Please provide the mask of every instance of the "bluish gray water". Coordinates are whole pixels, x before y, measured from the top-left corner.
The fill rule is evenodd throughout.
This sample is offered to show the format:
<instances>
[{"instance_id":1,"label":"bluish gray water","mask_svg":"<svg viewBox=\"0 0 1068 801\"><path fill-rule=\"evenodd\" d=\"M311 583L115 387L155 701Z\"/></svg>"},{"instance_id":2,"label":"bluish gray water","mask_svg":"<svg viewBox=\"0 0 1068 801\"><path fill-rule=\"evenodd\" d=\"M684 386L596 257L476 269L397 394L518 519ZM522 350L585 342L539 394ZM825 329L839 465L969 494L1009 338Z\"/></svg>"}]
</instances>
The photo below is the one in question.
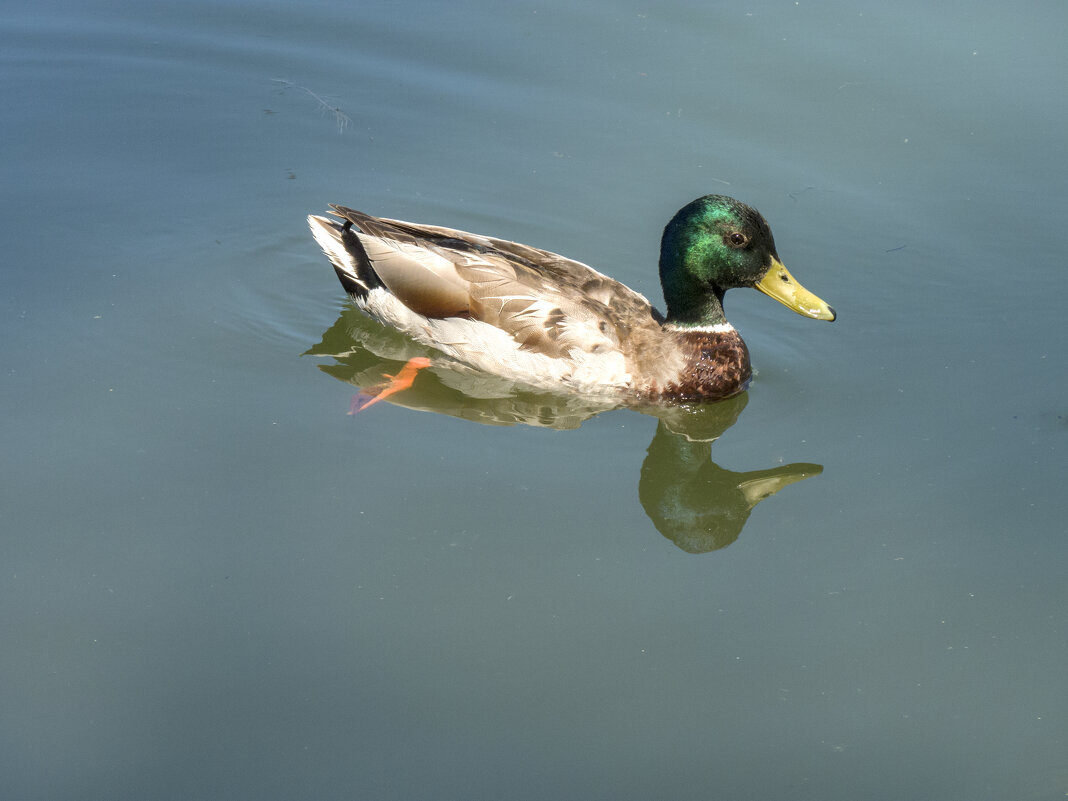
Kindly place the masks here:
<instances>
[{"instance_id":1,"label":"bluish gray water","mask_svg":"<svg viewBox=\"0 0 1068 801\"><path fill-rule=\"evenodd\" d=\"M0 23L0 176L3 487L0 502L0 797L15 799L987 799L1058 799L1068 794L1068 539L1064 536L1068 377L1063 320L1066 191L1064 4L922 3L574 4L237 2L163 4L46 2L9 4ZM655 262L661 227L680 205L709 192L733 194L766 214L787 267L841 315L833 326L801 319L756 293L731 292L726 311L748 342L758 374L746 397L681 422L623 410L596 415L557 399L467 385L445 370L352 418L346 414L354 390L396 369L411 347L353 311L303 221L332 203L519 240L584 260L659 301ZM797 479L752 507L768 476Z\"/></svg>"}]
</instances>

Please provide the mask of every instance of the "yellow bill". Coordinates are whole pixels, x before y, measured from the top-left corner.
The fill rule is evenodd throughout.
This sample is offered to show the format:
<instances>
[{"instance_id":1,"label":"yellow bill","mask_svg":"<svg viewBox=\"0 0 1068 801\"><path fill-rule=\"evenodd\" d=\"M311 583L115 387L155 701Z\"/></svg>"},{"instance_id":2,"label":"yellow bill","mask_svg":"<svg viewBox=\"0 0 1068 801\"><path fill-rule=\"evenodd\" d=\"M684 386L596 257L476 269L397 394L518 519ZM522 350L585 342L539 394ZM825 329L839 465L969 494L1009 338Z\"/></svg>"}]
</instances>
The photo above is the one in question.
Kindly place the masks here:
<instances>
[{"instance_id":1,"label":"yellow bill","mask_svg":"<svg viewBox=\"0 0 1068 801\"><path fill-rule=\"evenodd\" d=\"M836 314L833 308L821 299L807 290L797 282L778 259L773 258L771 266L765 276L754 285L756 289L782 303L799 314L815 319L831 321L836 320Z\"/></svg>"}]
</instances>

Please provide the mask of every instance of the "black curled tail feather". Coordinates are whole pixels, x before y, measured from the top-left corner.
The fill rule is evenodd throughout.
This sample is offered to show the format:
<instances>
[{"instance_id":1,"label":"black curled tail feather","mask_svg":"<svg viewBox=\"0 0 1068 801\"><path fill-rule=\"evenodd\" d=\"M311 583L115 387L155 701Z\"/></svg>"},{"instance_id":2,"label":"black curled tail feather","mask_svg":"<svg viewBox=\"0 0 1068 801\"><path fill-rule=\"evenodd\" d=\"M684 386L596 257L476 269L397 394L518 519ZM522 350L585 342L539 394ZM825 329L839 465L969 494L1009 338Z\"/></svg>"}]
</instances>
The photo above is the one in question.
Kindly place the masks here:
<instances>
[{"instance_id":1,"label":"black curled tail feather","mask_svg":"<svg viewBox=\"0 0 1068 801\"><path fill-rule=\"evenodd\" d=\"M370 289L383 286L361 241L354 231L352 221L346 219L339 231L339 239L352 260L352 264L355 268L355 275L341 268L338 264L334 263L335 271L345 291L357 298L362 298L366 296Z\"/></svg>"},{"instance_id":2,"label":"black curled tail feather","mask_svg":"<svg viewBox=\"0 0 1068 801\"><path fill-rule=\"evenodd\" d=\"M381 281L371 265L371 261L361 240L351 221L343 222L313 215L307 219L313 236L334 267L335 272L345 291L358 300L365 299L371 289L382 286Z\"/></svg>"}]
</instances>

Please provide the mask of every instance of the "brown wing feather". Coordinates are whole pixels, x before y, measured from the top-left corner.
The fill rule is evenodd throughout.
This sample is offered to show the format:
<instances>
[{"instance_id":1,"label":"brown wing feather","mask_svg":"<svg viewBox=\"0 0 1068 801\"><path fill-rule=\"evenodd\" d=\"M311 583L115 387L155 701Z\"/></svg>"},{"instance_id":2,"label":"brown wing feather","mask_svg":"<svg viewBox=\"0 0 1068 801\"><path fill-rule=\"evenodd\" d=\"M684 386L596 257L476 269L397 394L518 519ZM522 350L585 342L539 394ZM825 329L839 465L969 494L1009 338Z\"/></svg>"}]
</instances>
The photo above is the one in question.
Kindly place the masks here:
<instances>
[{"instance_id":1,"label":"brown wing feather","mask_svg":"<svg viewBox=\"0 0 1068 801\"><path fill-rule=\"evenodd\" d=\"M331 206L337 214L358 228L371 265L384 285L412 310L431 317L468 316L506 330L522 347L563 358L575 347L591 353L620 348L632 334L659 331L659 315L642 295L583 264L551 252L514 242L442 227L374 217L343 206Z\"/></svg>"},{"instance_id":2,"label":"brown wing feather","mask_svg":"<svg viewBox=\"0 0 1068 801\"><path fill-rule=\"evenodd\" d=\"M395 241L363 233L357 233L360 241L375 273L386 288L410 309L427 317L437 318L469 316L470 300L467 282L458 275L452 261L413 245L398 245Z\"/></svg>"}]
</instances>

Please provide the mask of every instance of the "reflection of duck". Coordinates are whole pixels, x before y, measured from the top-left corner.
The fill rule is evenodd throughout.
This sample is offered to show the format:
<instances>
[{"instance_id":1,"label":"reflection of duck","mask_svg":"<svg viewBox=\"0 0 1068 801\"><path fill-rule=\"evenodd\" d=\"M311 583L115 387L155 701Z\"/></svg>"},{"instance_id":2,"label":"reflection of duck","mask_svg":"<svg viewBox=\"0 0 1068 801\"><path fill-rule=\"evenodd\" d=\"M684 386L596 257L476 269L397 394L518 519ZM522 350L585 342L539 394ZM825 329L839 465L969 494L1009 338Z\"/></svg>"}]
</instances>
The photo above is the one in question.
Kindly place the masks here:
<instances>
[{"instance_id":1,"label":"reflection of duck","mask_svg":"<svg viewBox=\"0 0 1068 801\"><path fill-rule=\"evenodd\" d=\"M713 404L637 407L660 420L641 471L638 498L659 532L690 554L720 549L736 540L755 505L788 484L822 472L820 465L795 464L744 473L729 472L711 461L710 444L734 424L747 402L746 394ZM459 362L439 357L417 377L411 387L388 397L388 403L494 425L522 424L561 429L577 428L586 419L619 405L608 400L525 390L504 378L480 373ZM354 309L347 309L307 355L332 356L335 363L321 365L321 369L339 380L361 387L380 384L384 376L397 374L407 361L427 355L429 349L396 332L382 326Z\"/></svg>"},{"instance_id":2,"label":"reflection of duck","mask_svg":"<svg viewBox=\"0 0 1068 801\"><path fill-rule=\"evenodd\" d=\"M692 553L702 553L726 547L738 538L753 508L760 502L790 484L821 473L821 465L797 463L764 470L735 472L724 469L710 459L711 442L733 424L746 404L746 395L728 401L695 409L690 420L661 419L641 470L639 497L643 507L659 532L683 550Z\"/></svg>"},{"instance_id":3,"label":"reflection of duck","mask_svg":"<svg viewBox=\"0 0 1068 801\"><path fill-rule=\"evenodd\" d=\"M388 397L389 404L422 411L429 411L492 425L522 424L559 429L574 429L590 417L620 405L611 399L530 391L505 378L476 371L461 362L436 354L430 366L421 371L411 387ZM340 380L361 388L382 384L387 376L397 374L409 360L435 353L395 331L384 327L355 309L343 311L333 326L323 334L322 341L308 350L306 355L334 357L335 364L320 364L320 369Z\"/></svg>"},{"instance_id":4,"label":"reflection of duck","mask_svg":"<svg viewBox=\"0 0 1068 801\"><path fill-rule=\"evenodd\" d=\"M660 276L667 306L666 317L655 310L643 296L581 263L525 245L450 229L373 217L342 206L332 206L341 223L319 216L308 217L312 232L334 266L339 279L359 307L377 319L460 362L537 389L597 396L628 403L722 399L743 392L752 376L746 344L724 317L722 299L727 288L753 286L805 316L833 321L834 310L795 282L778 258L770 229L761 214L730 197L710 195L687 204L666 226L661 243Z\"/></svg>"}]
</instances>

